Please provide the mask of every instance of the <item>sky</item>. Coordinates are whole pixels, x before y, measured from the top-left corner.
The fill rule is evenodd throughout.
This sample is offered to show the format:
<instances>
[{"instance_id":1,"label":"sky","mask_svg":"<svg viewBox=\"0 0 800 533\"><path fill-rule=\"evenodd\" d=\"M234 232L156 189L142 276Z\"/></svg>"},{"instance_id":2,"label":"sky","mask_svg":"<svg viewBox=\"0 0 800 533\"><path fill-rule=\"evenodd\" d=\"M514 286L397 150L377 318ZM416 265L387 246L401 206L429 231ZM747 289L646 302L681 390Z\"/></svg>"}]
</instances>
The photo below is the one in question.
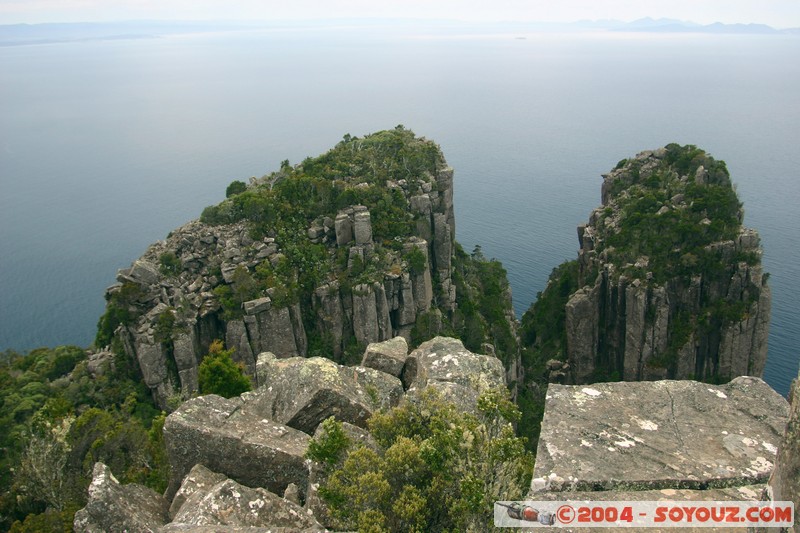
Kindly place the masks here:
<instances>
[{"instance_id":1,"label":"sky","mask_svg":"<svg viewBox=\"0 0 800 533\"><path fill-rule=\"evenodd\" d=\"M613 19L630 21L645 17L670 18L706 24L714 22L735 23L763 23L777 28L800 27L800 0L490 0L184 0L0 0L0 24L59 22L92 22L130 20L280 20L358 18L403 18L448 19L468 21L510 21L571 22L581 20Z\"/></svg>"}]
</instances>

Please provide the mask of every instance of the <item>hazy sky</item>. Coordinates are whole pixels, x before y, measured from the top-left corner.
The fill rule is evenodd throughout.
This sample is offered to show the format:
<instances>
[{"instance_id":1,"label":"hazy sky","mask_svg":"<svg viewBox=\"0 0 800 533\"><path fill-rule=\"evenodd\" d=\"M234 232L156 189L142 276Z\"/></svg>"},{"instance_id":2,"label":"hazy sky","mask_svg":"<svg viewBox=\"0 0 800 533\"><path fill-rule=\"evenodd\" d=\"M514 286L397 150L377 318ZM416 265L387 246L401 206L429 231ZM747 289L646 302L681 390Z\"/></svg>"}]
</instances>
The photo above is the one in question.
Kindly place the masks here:
<instances>
[{"instance_id":1,"label":"hazy sky","mask_svg":"<svg viewBox=\"0 0 800 533\"><path fill-rule=\"evenodd\" d=\"M800 27L800 0L488 0L108 0L0 0L0 24L51 22L102 21L142 19L220 20L251 19L262 20L335 18L340 17L443 18L448 19L498 21L506 20L564 22L610 18L628 21L644 17L682 19L706 24L717 21L729 23L752 22L768 24L778 28Z\"/></svg>"}]
</instances>

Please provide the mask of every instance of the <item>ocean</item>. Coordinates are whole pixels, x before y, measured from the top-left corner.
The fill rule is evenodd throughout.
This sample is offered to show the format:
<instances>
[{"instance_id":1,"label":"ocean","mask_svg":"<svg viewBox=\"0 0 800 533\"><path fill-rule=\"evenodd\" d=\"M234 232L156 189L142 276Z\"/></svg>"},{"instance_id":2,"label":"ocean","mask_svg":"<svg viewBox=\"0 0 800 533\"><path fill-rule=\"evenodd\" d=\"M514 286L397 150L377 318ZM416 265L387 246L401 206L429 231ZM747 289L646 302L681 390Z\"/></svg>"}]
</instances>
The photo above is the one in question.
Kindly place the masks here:
<instances>
[{"instance_id":1,"label":"ocean","mask_svg":"<svg viewBox=\"0 0 800 533\"><path fill-rule=\"evenodd\" d=\"M147 39L76 42L0 47L0 349L22 350L68 343L86 346L92 341L106 286L152 243L222 199L228 182L274 171L285 158L295 163L331 148L344 134L361 135L401 124L439 143L455 173L456 236L468 252L478 243L486 256L500 259L508 271L517 313L521 315L544 287L551 268L577 255L577 227L600 202L601 174L610 170L619 160L672 142L694 144L727 163L745 209L745 224L760 231L773 294L769 355L764 379L783 395L798 370L800 333L795 305L800 299L800 232L794 230L800 197L800 60L800 37L788 35L658 35L605 32L525 34L406 31L395 28L318 28L189 35Z\"/></svg>"}]
</instances>

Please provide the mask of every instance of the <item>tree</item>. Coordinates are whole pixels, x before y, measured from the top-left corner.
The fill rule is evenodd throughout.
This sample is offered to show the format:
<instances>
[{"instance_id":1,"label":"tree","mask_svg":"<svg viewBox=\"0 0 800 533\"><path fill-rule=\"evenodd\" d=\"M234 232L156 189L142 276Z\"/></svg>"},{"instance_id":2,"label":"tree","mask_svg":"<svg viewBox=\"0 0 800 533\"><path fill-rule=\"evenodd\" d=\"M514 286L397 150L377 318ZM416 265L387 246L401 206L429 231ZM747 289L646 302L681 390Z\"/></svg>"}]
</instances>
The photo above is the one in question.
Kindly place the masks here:
<instances>
[{"instance_id":1,"label":"tree","mask_svg":"<svg viewBox=\"0 0 800 533\"><path fill-rule=\"evenodd\" d=\"M73 419L69 417L56 424L44 423L38 431L30 431L28 443L23 453L15 478L16 489L35 501L41 501L51 508L61 512L66 502L65 488L67 481L66 465L70 449L65 439Z\"/></svg>"},{"instance_id":2,"label":"tree","mask_svg":"<svg viewBox=\"0 0 800 533\"><path fill-rule=\"evenodd\" d=\"M203 358L198 370L199 389L202 394L216 394L228 398L234 397L251 390L251 383L249 379L244 373L242 366L236 364L231 357L234 349L224 350L221 341L215 340L209 348L209 354Z\"/></svg>"}]
</instances>

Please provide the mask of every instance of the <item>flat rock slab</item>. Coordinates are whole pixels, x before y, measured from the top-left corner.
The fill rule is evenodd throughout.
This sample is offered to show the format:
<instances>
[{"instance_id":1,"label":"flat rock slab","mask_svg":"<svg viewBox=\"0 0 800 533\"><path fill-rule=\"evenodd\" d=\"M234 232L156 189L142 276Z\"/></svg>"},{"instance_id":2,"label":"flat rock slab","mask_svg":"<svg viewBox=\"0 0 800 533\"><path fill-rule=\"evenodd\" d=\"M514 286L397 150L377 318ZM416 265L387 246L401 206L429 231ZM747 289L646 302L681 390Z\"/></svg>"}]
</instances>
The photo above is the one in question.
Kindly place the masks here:
<instances>
[{"instance_id":1,"label":"flat rock slab","mask_svg":"<svg viewBox=\"0 0 800 533\"><path fill-rule=\"evenodd\" d=\"M183 481L180 488L173 498L169 511L170 517L174 518L184 504L193 494L203 491L207 491L216 484L226 480L226 476L212 471L201 464L197 464L191 469L189 473Z\"/></svg>"},{"instance_id":2,"label":"flat rock slab","mask_svg":"<svg viewBox=\"0 0 800 533\"><path fill-rule=\"evenodd\" d=\"M577 491L673 489L702 489L740 486L766 482L772 470L788 416L788 402L759 378L739 377L725 385L714 385L692 381L625 382L570 386L550 384L547 392L544 416L529 498L543 491Z\"/></svg>"},{"instance_id":3,"label":"flat rock slab","mask_svg":"<svg viewBox=\"0 0 800 533\"><path fill-rule=\"evenodd\" d=\"M758 484L705 490L679 489L665 489L634 491L588 491L532 493L527 498L543 501L561 501L580 502L603 501L760 501L767 484Z\"/></svg>"}]
</instances>

